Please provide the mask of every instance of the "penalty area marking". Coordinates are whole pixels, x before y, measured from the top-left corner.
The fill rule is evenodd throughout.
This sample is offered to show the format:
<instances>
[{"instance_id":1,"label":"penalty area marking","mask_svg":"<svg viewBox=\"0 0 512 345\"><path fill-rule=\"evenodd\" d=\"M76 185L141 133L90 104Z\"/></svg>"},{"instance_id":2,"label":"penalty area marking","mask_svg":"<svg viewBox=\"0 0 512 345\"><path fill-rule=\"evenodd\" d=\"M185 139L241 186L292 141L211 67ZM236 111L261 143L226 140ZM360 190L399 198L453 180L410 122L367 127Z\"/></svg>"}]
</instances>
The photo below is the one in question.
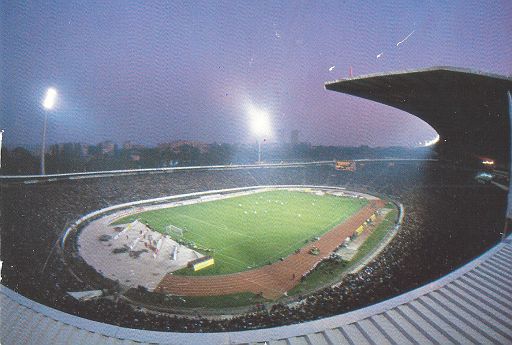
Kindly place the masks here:
<instances>
[{"instance_id":1,"label":"penalty area marking","mask_svg":"<svg viewBox=\"0 0 512 345\"><path fill-rule=\"evenodd\" d=\"M244 265L244 266L247 264L235 258L225 254L216 252L215 254L217 254L221 256L232 260ZM240 272L234 272L235 274Z\"/></svg>"},{"instance_id":2,"label":"penalty area marking","mask_svg":"<svg viewBox=\"0 0 512 345\"><path fill-rule=\"evenodd\" d=\"M285 248L283 248L271 259L275 261L278 260L281 256L280 254L287 251L291 248L298 244L303 243L308 240L311 239L311 235L306 236L302 239L295 242L289 246ZM323 233L316 237L321 237L328 233L328 232L332 230L338 225L342 223L346 220L350 218L349 216L347 219L343 220L338 220L334 221L324 228L325 229ZM352 214L355 214L367 205L364 205L357 210ZM304 245L299 248L300 249L301 249L308 244L306 242Z\"/></svg>"},{"instance_id":3,"label":"penalty area marking","mask_svg":"<svg viewBox=\"0 0 512 345\"><path fill-rule=\"evenodd\" d=\"M196 218L189 215L179 213L176 215L185 217L199 222L210 226L218 229L219 230L229 231L229 232L237 234L243 237L246 237L250 239L255 239L255 237L245 234L236 231L229 228L224 224L222 226L205 221L201 219ZM186 231L193 232L193 230L192 230L188 230ZM205 236L201 236L199 237L203 237ZM197 235L197 233L194 234Z\"/></svg>"}]
</instances>

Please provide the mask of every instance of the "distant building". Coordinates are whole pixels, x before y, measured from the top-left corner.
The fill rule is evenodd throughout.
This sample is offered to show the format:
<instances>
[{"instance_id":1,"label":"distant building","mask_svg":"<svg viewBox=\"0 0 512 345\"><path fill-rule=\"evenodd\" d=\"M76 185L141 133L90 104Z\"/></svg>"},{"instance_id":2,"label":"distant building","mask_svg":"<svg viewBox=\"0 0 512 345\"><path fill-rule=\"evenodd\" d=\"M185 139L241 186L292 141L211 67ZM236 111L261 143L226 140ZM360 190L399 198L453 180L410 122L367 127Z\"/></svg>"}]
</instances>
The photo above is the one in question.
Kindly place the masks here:
<instances>
[{"instance_id":1,"label":"distant building","mask_svg":"<svg viewBox=\"0 0 512 345\"><path fill-rule=\"evenodd\" d=\"M141 158L139 154L131 154L130 156L130 160L133 161L140 161Z\"/></svg>"},{"instance_id":2,"label":"distant building","mask_svg":"<svg viewBox=\"0 0 512 345\"><path fill-rule=\"evenodd\" d=\"M115 145L112 141L106 140L108 141L101 142L98 146L100 147L101 151L103 154L107 154L114 153L115 149Z\"/></svg>"},{"instance_id":3,"label":"distant building","mask_svg":"<svg viewBox=\"0 0 512 345\"><path fill-rule=\"evenodd\" d=\"M138 144L136 144L131 141L125 141L124 143L123 141L122 148L125 150L142 149L144 148L144 145Z\"/></svg>"},{"instance_id":4,"label":"distant building","mask_svg":"<svg viewBox=\"0 0 512 345\"><path fill-rule=\"evenodd\" d=\"M208 152L208 144L204 143L204 142L188 140L179 140L167 143L162 143L158 144L158 148L161 149L169 149L175 152L179 152L180 151L180 147L186 145L199 149L200 153L204 153Z\"/></svg>"},{"instance_id":5,"label":"distant building","mask_svg":"<svg viewBox=\"0 0 512 345\"><path fill-rule=\"evenodd\" d=\"M277 142L284 144L286 141L286 129L281 128L281 129L278 130L278 135Z\"/></svg>"},{"instance_id":6,"label":"distant building","mask_svg":"<svg viewBox=\"0 0 512 345\"><path fill-rule=\"evenodd\" d=\"M57 143L59 144L54 144L50 146L49 152L50 156L54 157L65 154L70 155L77 157L87 157L89 153L89 145L84 143Z\"/></svg>"},{"instance_id":7,"label":"distant building","mask_svg":"<svg viewBox=\"0 0 512 345\"><path fill-rule=\"evenodd\" d=\"M133 143L130 141L125 141L124 143L123 141L122 148L125 150L129 150L133 148Z\"/></svg>"},{"instance_id":8,"label":"distant building","mask_svg":"<svg viewBox=\"0 0 512 345\"><path fill-rule=\"evenodd\" d=\"M80 150L81 152L81 156L84 157L88 156L89 152L89 144L79 143Z\"/></svg>"},{"instance_id":9,"label":"distant building","mask_svg":"<svg viewBox=\"0 0 512 345\"><path fill-rule=\"evenodd\" d=\"M299 144L299 130L292 130L290 134L290 144L295 145Z\"/></svg>"}]
</instances>

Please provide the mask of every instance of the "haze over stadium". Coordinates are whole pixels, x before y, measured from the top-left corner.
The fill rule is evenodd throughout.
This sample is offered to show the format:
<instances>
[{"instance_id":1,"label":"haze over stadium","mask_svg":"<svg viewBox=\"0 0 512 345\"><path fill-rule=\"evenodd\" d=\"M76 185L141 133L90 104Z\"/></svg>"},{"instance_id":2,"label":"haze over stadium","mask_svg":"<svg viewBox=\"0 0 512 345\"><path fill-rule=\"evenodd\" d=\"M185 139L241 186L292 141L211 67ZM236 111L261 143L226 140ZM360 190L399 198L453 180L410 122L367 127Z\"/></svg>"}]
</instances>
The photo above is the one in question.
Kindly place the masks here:
<instances>
[{"instance_id":1,"label":"haze over stadium","mask_svg":"<svg viewBox=\"0 0 512 345\"><path fill-rule=\"evenodd\" d=\"M459 66L506 75L512 74L509 62L512 50L509 20L512 5L506 1L483 7L479 2L458 1L447 4L396 2L366 4L332 1L306 4L272 3L245 4L198 2L185 4L152 2L142 6L121 1L83 3L58 1L48 5L39 2L2 4L2 61L0 77L2 100L0 105L5 146L39 145L43 118L40 102L48 86L59 89L61 103L49 119L48 143L69 142L131 141L146 145L178 139L200 140L207 142L253 142L255 138L247 134L250 128L246 115L247 103L268 110L276 135L281 130L298 129L302 140L315 144L359 146L418 145L434 138L436 133L424 122L392 108L324 91L321 87L325 81L347 77L350 69L356 75L437 65Z\"/></svg>"}]
</instances>

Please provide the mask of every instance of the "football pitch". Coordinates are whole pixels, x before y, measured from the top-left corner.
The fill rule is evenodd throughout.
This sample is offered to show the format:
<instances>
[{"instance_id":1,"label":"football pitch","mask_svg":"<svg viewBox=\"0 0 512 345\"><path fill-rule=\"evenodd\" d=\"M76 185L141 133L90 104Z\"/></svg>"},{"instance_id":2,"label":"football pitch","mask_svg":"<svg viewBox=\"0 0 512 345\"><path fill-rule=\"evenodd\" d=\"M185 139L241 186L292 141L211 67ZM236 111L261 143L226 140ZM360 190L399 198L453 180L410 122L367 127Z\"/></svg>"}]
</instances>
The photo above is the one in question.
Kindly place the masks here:
<instances>
[{"instance_id":1,"label":"football pitch","mask_svg":"<svg viewBox=\"0 0 512 345\"><path fill-rule=\"evenodd\" d=\"M189 269L184 269L174 274L199 275L210 275L234 273L262 266L287 256L305 245L307 241L322 235L354 214L367 203L366 199L343 197L326 194L322 195L299 191L275 190L205 202L138 213L118 220L113 224L126 224L138 219L155 230L166 234L174 239L186 242L188 246L196 246L200 252L213 256L216 265L196 272ZM169 224L183 229L183 235L168 230Z\"/></svg>"}]
</instances>

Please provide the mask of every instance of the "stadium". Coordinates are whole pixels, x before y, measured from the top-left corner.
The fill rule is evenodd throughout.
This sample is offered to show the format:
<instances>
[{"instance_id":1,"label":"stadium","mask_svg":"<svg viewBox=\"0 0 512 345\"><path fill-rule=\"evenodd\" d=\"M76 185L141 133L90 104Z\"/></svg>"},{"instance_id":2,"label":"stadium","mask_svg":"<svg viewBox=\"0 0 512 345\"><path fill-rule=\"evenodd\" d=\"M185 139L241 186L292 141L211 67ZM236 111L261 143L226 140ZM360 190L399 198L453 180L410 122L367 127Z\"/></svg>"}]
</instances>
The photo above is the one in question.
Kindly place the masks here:
<instances>
[{"instance_id":1,"label":"stadium","mask_svg":"<svg viewBox=\"0 0 512 345\"><path fill-rule=\"evenodd\" d=\"M344 92L399 107L431 123L445 141L441 146L444 159L368 159L349 162L350 169L336 169L335 161L152 169L35 176L2 176L2 242L12 244L2 248L2 343L22 338L28 343L72 343L88 331L88 343L310 343L507 343L512 341L510 291L512 249L508 232L507 186L497 182L481 184L474 174L483 168L470 160L456 161L445 158L462 149L465 156L483 155L503 161L509 156L508 92L512 87L510 78L451 68L430 69L350 78L326 84L327 89ZM347 249L359 230L385 228L363 256L353 262L342 260L341 271L335 265L321 271L323 263L341 265L333 253ZM454 97L446 91L466 84L465 92ZM246 233L234 233L238 223L247 224ZM438 102L434 104L424 91L427 86ZM241 253L228 249L242 247L247 244ZM268 224L273 219L280 219L279 224ZM197 263L206 267L195 271Z\"/></svg>"},{"instance_id":2,"label":"stadium","mask_svg":"<svg viewBox=\"0 0 512 345\"><path fill-rule=\"evenodd\" d=\"M114 212L110 206L108 217L98 217L81 230L75 244L80 249L75 254L112 280L120 280L132 287L140 287L174 296L222 296L225 300L230 294L251 293L248 303L257 296L274 300L280 297L301 281L321 262L335 253L337 248L360 235L369 235L370 222L372 228L378 227L385 218L397 218L396 209L384 207L384 203L376 197L335 188L303 186L260 186L256 188L240 188L174 196L171 200L180 200L161 204L154 201L138 202L135 210L126 210L126 204ZM345 250L339 254L348 258L353 256ZM114 256L123 252L127 255L119 259ZM201 274L205 279L188 277ZM96 245L99 238L106 247ZM130 262L129 257L138 259L137 263ZM148 267L155 267L148 277ZM103 212L95 212L96 217ZM66 232L65 239L71 237Z\"/></svg>"}]
</instances>

